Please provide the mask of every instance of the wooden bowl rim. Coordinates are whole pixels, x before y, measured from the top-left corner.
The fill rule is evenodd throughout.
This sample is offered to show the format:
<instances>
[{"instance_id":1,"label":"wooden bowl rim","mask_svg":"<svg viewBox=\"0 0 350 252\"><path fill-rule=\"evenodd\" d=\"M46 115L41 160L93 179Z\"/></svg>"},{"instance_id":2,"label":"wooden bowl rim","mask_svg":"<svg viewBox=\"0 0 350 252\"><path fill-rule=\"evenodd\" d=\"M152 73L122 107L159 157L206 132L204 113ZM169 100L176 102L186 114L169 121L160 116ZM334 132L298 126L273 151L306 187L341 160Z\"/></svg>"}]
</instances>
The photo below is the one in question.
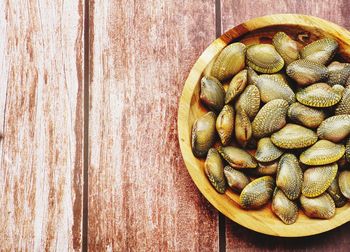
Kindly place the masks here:
<instances>
[{"instance_id":1,"label":"wooden bowl rim","mask_svg":"<svg viewBox=\"0 0 350 252\"><path fill-rule=\"evenodd\" d=\"M271 26L295 25L310 29L317 29L340 39L350 51L350 32L342 27L329 21L313 16L294 14L276 14L259 17L247 21L227 31L220 37L212 42L205 50L198 59L192 68L185 83L179 103L178 118L178 138L183 159L190 175L192 179L200 191L204 196L214 207L231 220L247 228L263 234L286 237L298 237L314 235L328 231L342 225L350 220L350 206L338 208L335 216L329 220L323 220L311 219L305 223L286 225L281 222L276 226L276 222L270 223L261 222L247 211L245 216L230 210L234 209L240 212L239 206L231 202L229 208L224 204L228 202L227 196L218 194L209 183L203 183L203 179L200 175L200 167L198 167L198 161L193 155L191 149L189 122L191 103L194 90L204 70L211 60L229 43L234 39L257 29L264 28Z\"/></svg>"}]
</instances>

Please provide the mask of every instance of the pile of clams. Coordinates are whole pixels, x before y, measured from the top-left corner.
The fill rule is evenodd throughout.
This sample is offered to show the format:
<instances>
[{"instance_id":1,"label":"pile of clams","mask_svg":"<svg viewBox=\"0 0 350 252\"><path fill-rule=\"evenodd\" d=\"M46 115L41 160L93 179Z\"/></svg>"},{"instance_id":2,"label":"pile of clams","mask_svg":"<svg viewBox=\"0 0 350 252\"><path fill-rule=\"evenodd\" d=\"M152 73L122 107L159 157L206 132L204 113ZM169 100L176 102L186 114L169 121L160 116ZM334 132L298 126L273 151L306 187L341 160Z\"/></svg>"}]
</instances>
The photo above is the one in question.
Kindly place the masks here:
<instances>
[{"instance_id":1,"label":"pile of clams","mask_svg":"<svg viewBox=\"0 0 350 252\"><path fill-rule=\"evenodd\" d=\"M283 32L278 32L273 36L272 44L257 44L248 46L239 42L232 43L223 49L214 61L209 75L202 77L200 87L200 101L209 111L194 122L192 129L192 152L198 158L205 158L204 170L210 182L217 192L223 194L227 190L232 190L239 195L239 205L245 209L258 209L268 204L275 215L285 224L291 224L297 221L299 208L310 218L328 219L335 215L336 209L345 205L350 197L350 64L333 60L338 50L338 42L331 38L323 38L304 46Z\"/></svg>"}]
</instances>

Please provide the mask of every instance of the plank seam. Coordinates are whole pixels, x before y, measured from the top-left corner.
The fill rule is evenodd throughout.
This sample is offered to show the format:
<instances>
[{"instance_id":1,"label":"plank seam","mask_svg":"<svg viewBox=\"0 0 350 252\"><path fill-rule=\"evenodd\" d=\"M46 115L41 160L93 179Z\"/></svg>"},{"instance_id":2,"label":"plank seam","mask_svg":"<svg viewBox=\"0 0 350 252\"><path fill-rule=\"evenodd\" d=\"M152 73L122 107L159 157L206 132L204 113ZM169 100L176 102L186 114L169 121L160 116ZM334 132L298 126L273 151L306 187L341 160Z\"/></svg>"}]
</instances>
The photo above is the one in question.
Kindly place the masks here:
<instances>
[{"instance_id":1,"label":"plank seam","mask_svg":"<svg viewBox=\"0 0 350 252\"><path fill-rule=\"evenodd\" d=\"M89 66L90 68L89 59L90 55L89 38L89 0L84 0L84 62L84 140L83 165L83 207L82 238L82 252L88 252L88 167L89 159L88 155L89 133L89 71Z\"/></svg>"}]
</instances>

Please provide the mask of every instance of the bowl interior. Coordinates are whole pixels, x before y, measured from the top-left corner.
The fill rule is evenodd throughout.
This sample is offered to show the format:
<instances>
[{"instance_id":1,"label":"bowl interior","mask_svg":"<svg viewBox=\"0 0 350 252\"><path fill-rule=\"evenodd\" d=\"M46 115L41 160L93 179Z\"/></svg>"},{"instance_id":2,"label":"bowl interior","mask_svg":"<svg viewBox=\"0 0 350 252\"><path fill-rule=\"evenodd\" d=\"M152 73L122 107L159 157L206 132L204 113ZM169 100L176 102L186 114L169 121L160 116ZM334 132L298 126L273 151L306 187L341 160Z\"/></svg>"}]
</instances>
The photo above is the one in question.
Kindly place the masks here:
<instances>
[{"instance_id":1,"label":"bowl interior","mask_svg":"<svg viewBox=\"0 0 350 252\"><path fill-rule=\"evenodd\" d=\"M331 37L337 40L340 46L338 55L335 60L350 62L350 48L349 44L350 38L349 32L342 28L334 24L324 20L313 17L298 15L285 14L281 15L267 16L251 20L234 28L227 32L209 46L195 64L186 82L180 102L178 123L179 131L179 138L182 154L189 172L196 185L208 200L221 212L232 220L250 229L266 234L280 236L291 236L291 237L312 235L330 230L350 220L350 203L341 208L337 208L335 216L329 220L325 220L311 219L305 216L300 210L297 222L291 225L285 225L273 214L270 208L270 204L263 208L258 210L244 210L239 207L238 201L239 195L228 189L225 194L222 195L216 192L208 181L204 172L204 160L195 158L192 153L190 139L192 126L195 120L208 111L199 101L200 81L202 76L209 73L213 62L221 50L228 44L239 41L247 45L259 43L270 43L274 34L279 31L285 32L296 41L300 47L320 38L327 37Z\"/></svg>"}]
</instances>

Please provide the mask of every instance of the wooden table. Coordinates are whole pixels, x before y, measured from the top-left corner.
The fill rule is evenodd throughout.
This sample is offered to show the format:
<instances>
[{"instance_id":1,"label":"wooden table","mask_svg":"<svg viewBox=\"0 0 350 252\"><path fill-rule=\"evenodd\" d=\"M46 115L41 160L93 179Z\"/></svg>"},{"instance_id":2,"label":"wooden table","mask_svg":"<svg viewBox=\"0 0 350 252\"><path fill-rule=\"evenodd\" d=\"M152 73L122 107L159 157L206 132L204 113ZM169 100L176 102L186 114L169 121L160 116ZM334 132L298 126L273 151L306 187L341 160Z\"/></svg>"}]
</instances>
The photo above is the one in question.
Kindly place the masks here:
<instances>
[{"instance_id":1,"label":"wooden table","mask_svg":"<svg viewBox=\"0 0 350 252\"><path fill-rule=\"evenodd\" d=\"M264 250L347 251L350 247L350 223L333 231L312 237L293 239L277 238L255 233L232 222L218 213L199 192L190 178L180 155L176 126L178 101L185 80L191 67L208 44L224 31L252 17L275 13L303 13L325 18L350 29L349 1L319 0L298 1L266 0L213 0L155 1L106 0L84 1L15 0L0 2L0 124L4 137L0 144L0 251L7 251L131 251L203 251Z\"/></svg>"}]
</instances>

